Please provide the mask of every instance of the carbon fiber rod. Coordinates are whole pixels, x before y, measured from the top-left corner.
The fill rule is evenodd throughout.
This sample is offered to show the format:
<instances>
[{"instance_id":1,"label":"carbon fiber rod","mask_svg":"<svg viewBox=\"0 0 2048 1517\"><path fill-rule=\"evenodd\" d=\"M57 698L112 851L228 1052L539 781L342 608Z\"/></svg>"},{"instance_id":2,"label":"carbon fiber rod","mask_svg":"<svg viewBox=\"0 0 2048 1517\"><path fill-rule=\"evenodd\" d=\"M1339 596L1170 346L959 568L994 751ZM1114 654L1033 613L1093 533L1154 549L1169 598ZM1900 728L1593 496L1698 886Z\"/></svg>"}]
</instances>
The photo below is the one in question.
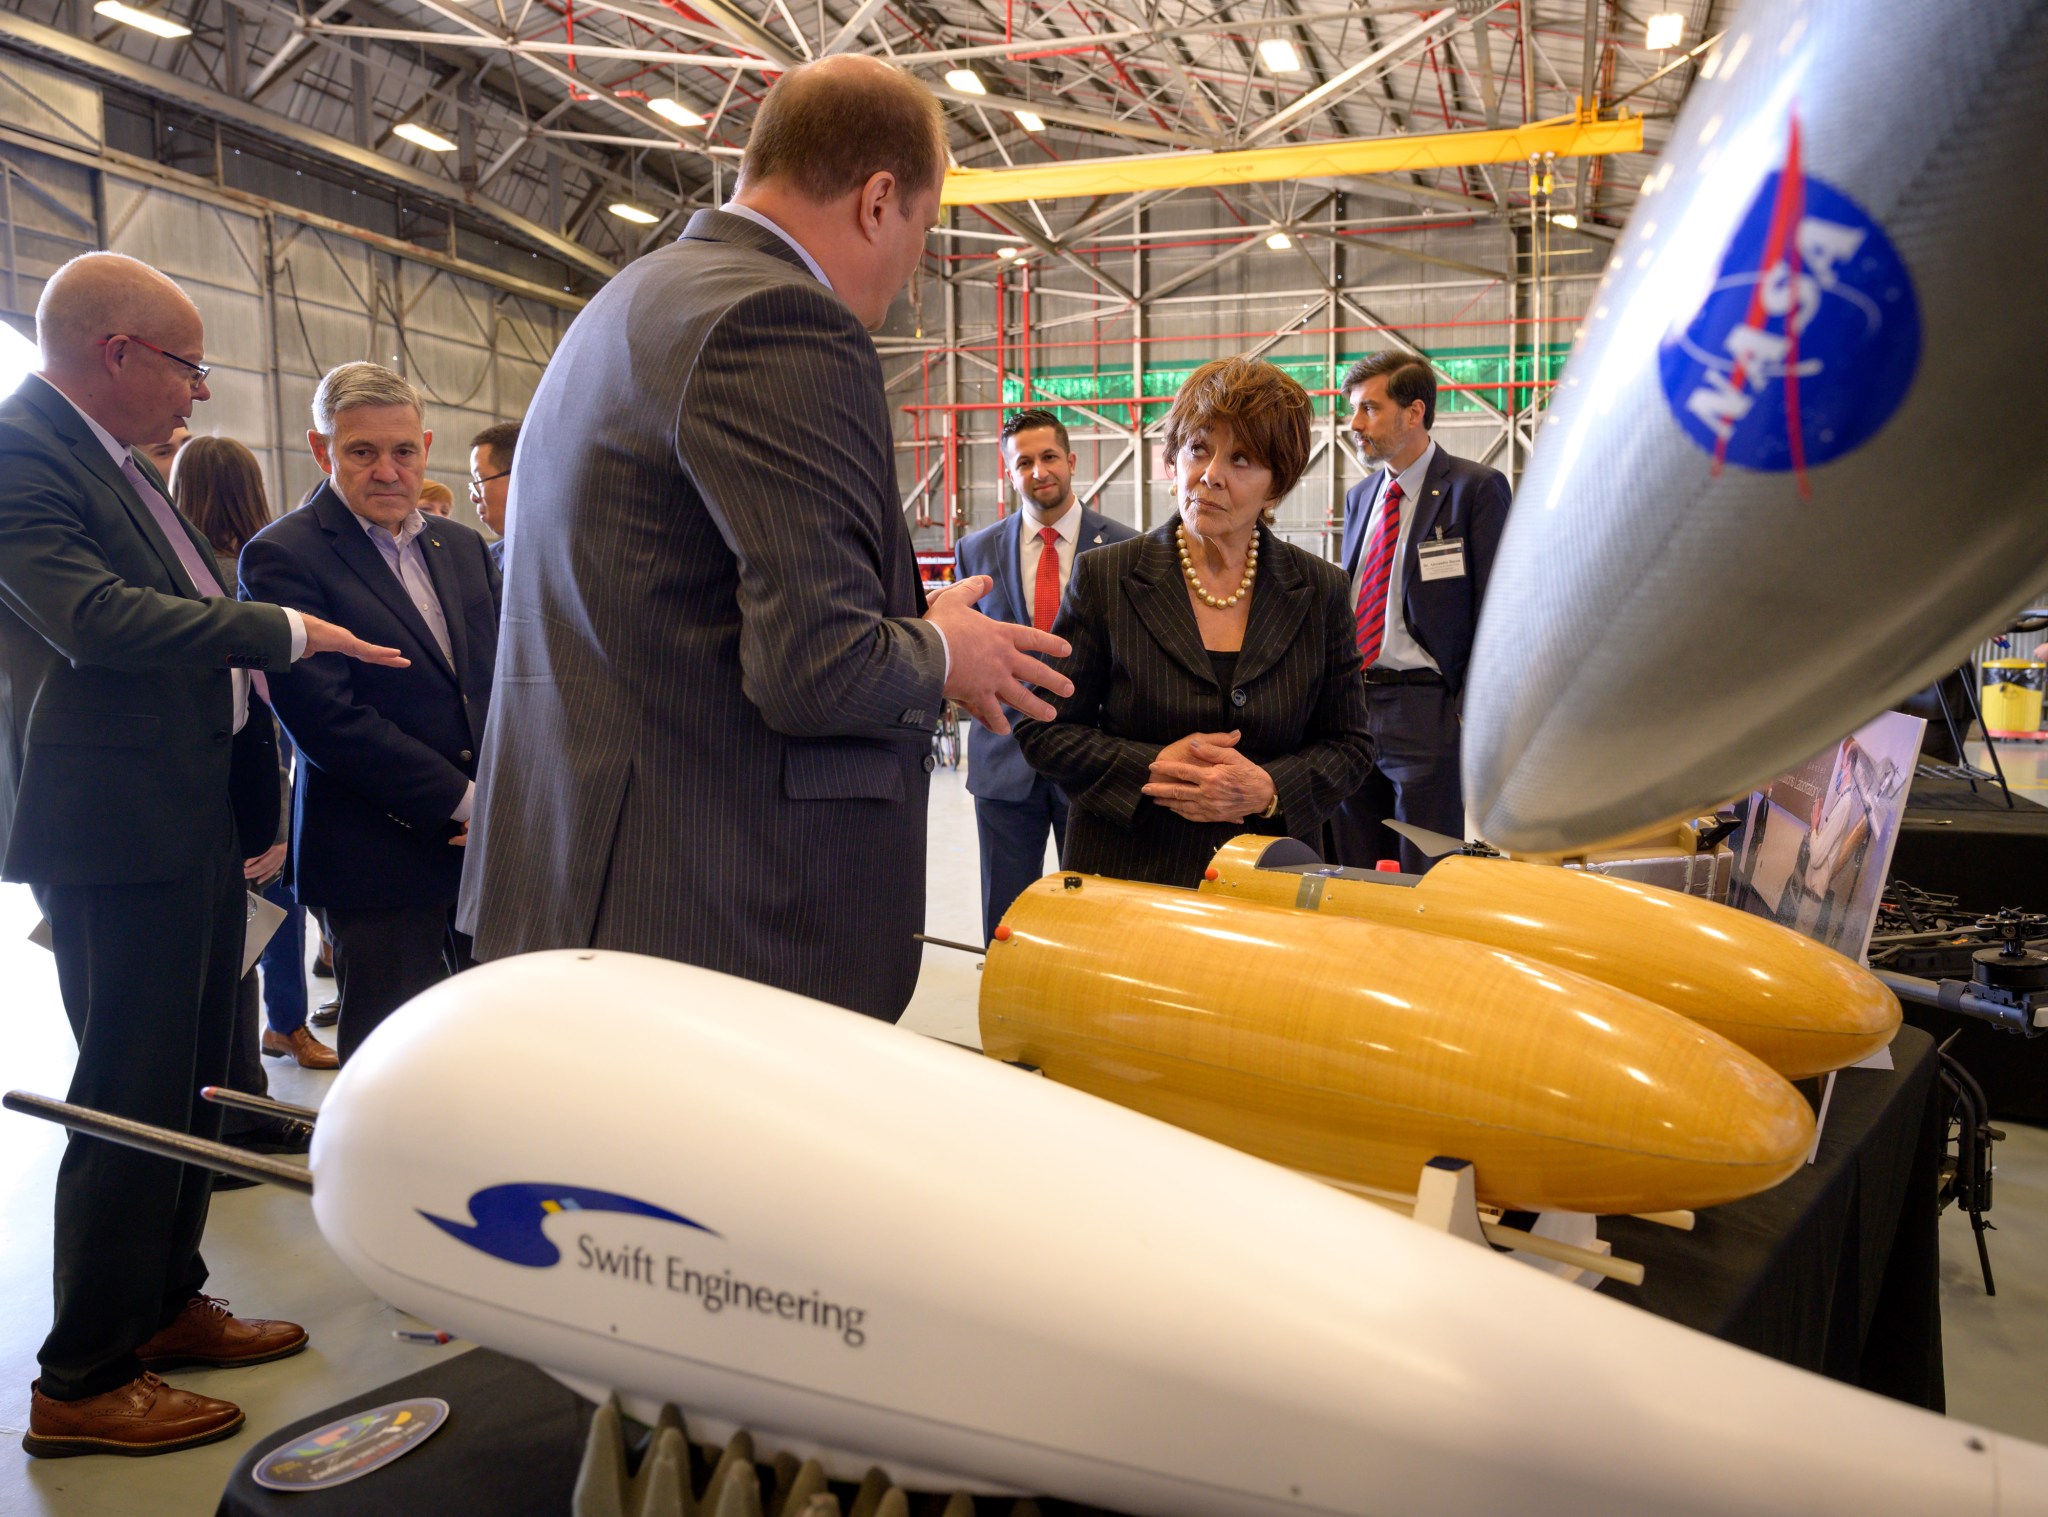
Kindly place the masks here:
<instances>
[{"instance_id":1,"label":"carbon fiber rod","mask_svg":"<svg viewBox=\"0 0 2048 1517\"><path fill-rule=\"evenodd\" d=\"M253 1154L224 1144L22 1091L13 1091L0 1098L0 1107L52 1121L76 1131L185 1163L312 1195L313 1179L306 1170L276 1158Z\"/></svg>"},{"instance_id":2,"label":"carbon fiber rod","mask_svg":"<svg viewBox=\"0 0 2048 1517\"><path fill-rule=\"evenodd\" d=\"M315 1123L318 1114L315 1109L276 1101L271 1099L217 1086L206 1086L201 1089L201 1097L212 1104L257 1114L310 1123Z\"/></svg>"}]
</instances>

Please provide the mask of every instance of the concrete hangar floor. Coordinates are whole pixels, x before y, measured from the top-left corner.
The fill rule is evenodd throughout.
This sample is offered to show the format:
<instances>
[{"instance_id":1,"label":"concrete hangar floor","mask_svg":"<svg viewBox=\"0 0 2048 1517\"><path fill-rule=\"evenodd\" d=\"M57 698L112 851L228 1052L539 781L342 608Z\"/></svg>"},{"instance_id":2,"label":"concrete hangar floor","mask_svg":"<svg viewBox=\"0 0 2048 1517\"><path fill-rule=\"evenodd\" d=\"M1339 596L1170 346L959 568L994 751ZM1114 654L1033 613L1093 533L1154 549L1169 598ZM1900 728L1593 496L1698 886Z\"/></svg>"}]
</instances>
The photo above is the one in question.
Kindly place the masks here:
<instances>
[{"instance_id":1,"label":"concrete hangar floor","mask_svg":"<svg viewBox=\"0 0 2048 1517\"><path fill-rule=\"evenodd\" d=\"M248 1414L247 1428L234 1439L190 1452L148 1459L93 1458L37 1462L19 1451L38 1345L48 1325L51 1195L63 1134L47 1124L0 1114L0 1511L10 1517L200 1517L213 1512L232 1466L274 1429L466 1349L401 1343L393 1330L424 1326L371 1296L347 1274L323 1244L303 1198L263 1186L222 1195L214 1203L206 1243L214 1290L244 1312L300 1321L313 1335L309 1351L285 1361L234 1372L185 1371L171 1381L237 1401ZM1951 1414L1996 1430L2048 1443L2048 1131L2004 1124L1991 1238L1999 1295L1984 1297L1967 1220L1953 1210L1941 1221L1941 1287L1948 1401ZM25 941L37 915L24 887L0 886L0 1086L61 1094L68 1081L73 1051L48 954ZM974 813L962 773L942 769L933 776L930 823L928 932L970 942L980 930ZM976 1042L976 960L932 947L904 1024L944 1038ZM268 1060L273 1096L316 1107L332 1077ZM312 982L324 999L329 981Z\"/></svg>"}]
</instances>

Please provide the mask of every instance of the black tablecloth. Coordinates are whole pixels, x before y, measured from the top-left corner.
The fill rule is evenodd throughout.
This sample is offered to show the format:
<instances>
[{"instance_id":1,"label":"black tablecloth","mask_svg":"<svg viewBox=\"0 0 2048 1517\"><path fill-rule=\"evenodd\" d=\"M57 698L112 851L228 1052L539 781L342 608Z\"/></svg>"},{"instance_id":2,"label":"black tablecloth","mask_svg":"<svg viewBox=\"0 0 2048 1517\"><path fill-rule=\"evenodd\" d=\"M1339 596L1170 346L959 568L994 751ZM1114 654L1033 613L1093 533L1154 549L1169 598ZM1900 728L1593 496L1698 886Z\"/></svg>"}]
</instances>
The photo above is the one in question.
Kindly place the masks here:
<instances>
[{"instance_id":1,"label":"black tablecloth","mask_svg":"<svg viewBox=\"0 0 2048 1517\"><path fill-rule=\"evenodd\" d=\"M395 1514L476 1517L567 1517L594 1407L532 1365L478 1347L262 1437L235 1469L216 1512L220 1517L391 1517ZM276 1447L341 1417L400 1399L431 1396L449 1402L448 1422L411 1453L352 1482L316 1493L281 1493L258 1486L251 1476L256 1464Z\"/></svg>"},{"instance_id":2,"label":"black tablecloth","mask_svg":"<svg viewBox=\"0 0 2048 1517\"><path fill-rule=\"evenodd\" d=\"M1895 1072L1846 1071L1839 1077L1816 1163L1766 1194L1701 1213L1691 1234L1626 1219L1604 1218L1600 1228L1619 1254L1649 1267L1644 1287L1603 1286L1614 1297L1730 1341L1938 1411L1944 1399L1937 1283L1935 1058L1931 1039L1908 1026L1894 1043ZM593 1408L542 1370L478 1348L264 1436L236 1468L217 1511L224 1517L387 1517L393 1513L434 1513L438 1517L560 1517L568 1510ZM250 1476L257 1461L278 1445L352 1412L414 1396L439 1396L452 1406L448 1423L415 1451L353 1483L311 1496L264 1491ZM1047 1513L1081 1509L1042 1502Z\"/></svg>"},{"instance_id":3,"label":"black tablecloth","mask_svg":"<svg viewBox=\"0 0 2048 1517\"><path fill-rule=\"evenodd\" d=\"M1605 1281L1602 1292L1728 1341L1904 1401L1941 1411L1945 1404L1938 1294L1937 1189L1940 1133L1934 1045L1928 1034L1907 1025L1893 1044L1894 1071L1845 1070L1838 1077L1816 1161L1770 1192L1700 1212L1690 1234L1623 1217L1603 1219L1600 1230L1618 1255L1645 1264L1648 1276L1640 1288Z\"/></svg>"}]
</instances>

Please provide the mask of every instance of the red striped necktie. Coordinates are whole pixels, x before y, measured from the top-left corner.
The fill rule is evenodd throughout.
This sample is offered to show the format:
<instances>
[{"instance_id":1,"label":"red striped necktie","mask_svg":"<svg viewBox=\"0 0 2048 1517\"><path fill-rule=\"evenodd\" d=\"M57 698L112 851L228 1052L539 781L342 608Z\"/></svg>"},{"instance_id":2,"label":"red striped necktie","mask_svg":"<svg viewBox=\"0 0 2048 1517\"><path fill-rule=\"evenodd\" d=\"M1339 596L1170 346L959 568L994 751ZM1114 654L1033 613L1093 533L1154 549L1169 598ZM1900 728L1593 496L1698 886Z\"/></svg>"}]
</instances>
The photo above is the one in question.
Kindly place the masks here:
<instances>
[{"instance_id":1,"label":"red striped necktie","mask_svg":"<svg viewBox=\"0 0 2048 1517\"><path fill-rule=\"evenodd\" d=\"M1401 486L1397 480L1389 483L1384 499L1379 528L1370 546L1361 572L1359 596L1356 605L1357 644L1362 667L1370 667L1380 654L1384 641L1390 574L1400 526Z\"/></svg>"},{"instance_id":2,"label":"red striped necktie","mask_svg":"<svg viewBox=\"0 0 2048 1517\"><path fill-rule=\"evenodd\" d=\"M1049 631L1056 617L1061 599L1061 590L1057 549L1058 529L1046 526L1037 532L1043 545L1035 577L1033 623L1038 630Z\"/></svg>"}]
</instances>

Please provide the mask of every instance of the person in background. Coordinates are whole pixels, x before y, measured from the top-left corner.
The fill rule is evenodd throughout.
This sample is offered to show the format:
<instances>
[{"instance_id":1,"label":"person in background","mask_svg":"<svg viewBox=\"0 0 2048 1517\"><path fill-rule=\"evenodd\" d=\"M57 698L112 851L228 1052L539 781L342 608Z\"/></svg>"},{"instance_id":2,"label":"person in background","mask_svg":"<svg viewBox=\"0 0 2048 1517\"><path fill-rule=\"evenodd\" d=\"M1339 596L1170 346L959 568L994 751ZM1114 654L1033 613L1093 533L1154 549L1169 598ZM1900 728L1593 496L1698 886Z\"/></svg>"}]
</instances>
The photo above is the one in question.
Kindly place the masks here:
<instances>
[{"instance_id":1,"label":"person in background","mask_svg":"<svg viewBox=\"0 0 2048 1517\"><path fill-rule=\"evenodd\" d=\"M456 501L451 487L434 480L426 480L421 485L418 507L422 512L444 518L450 516Z\"/></svg>"},{"instance_id":2,"label":"person in background","mask_svg":"<svg viewBox=\"0 0 2048 1517\"><path fill-rule=\"evenodd\" d=\"M1063 423L1050 411L1029 408L1012 414L1001 428L999 448L1022 509L961 539L955 555L960 576L990 576L995 586L979 605L989 616L1050 631L1078 555L1137 536L1134 529L1077 503L1072 484L1077 461ZM1069 804L1057 785L1032 770L1011 735L996 733L976 723L971 730L967 788L974 797L979 841L985 942L1023 889L1043 874L1048 833L1063 852Z\"/></svg>"},{"instance_id":3,"label":"person in background","mask_svg":"<svg viewBox=\"0 0 2048 1517\"><path fill-rule=\"evenodd\" d=\"M1080 556L1053 632L1072 643L1072 655L1051 663L1074 682L1071 697L1050 696L1054 719L1016 721L1017 740L1032 767L1067 791L1071 804L1064 869L1194 888L1217 849L1239 833L1288 834L1314 846L1328 817L1364 780L1372 761L1350 598L1339 568L1277 537L1269 528L1277 505L1296 484L1309 461L1311 401L1300 385L1272 364L1240 357L1203 364L1181 385L1166 419L1164 444L1174 472L1178 518L1138 538Z\"/></svg>"},{"instance_id":4,"label":"person in background","mask_svg":"<svg viewBox=\"0 0 2048 1517\"><path fill-rule=\"evenodd\" d=\"M302 756L291 834L295 898L324 908L334 938L340 995L339 1052L344 1065L381 1022L409 999L471 963L468 939L452 925L496 658L500 580L478 532L458 522L422 514L417 505L431 445L419 392L408 380L377 364L353 361L328 372L314 392L308 444L328 479L303 506L265 528L243 548L240 565L244 593L254 599L277 595L353 618L407 651L410 666L371 677L339 660L313 660L272 685L278 715Z\"/></svg>"},{"instance_id":5,"label":"person in background","mask_svg":"<svg viewBox=\"0 0 2048 1517\"><path fill-rule=\"evenodd\" d=\"M176 427L165 441L139 447L136 451L149 460L161 476L168 477L179 453L192 436L187 426L182 423Z\"/></svg>"},{"instance_id":6,"label":"person in background","mask_svg":"<svg viewBox=\"0 0 2048 1517\"><path fill-rule=\"evenodd\" d=\"M337 1055L308 1030L308 999L305 978L306 912L294 899L284 878L288 855L291 745L287 737L280 744L281 813L276 840L266 852L243 863L248 886L287 913L266 946L255 971L245 979L240 993L246 999L260 970L262 1004L267 1024L259 1035L262 1055L293 1058L303 1068L327 1071L338 1067ZM271 514L258 460L242 443L223 437L200 437L181 452L170 478L173 501L212 547L222 585L236 583L236 560L244 544L270 523ZM250 1018L238 1013L232 1086L258 1095L266 1093L260 1062L246 1045L257 1042ZM235 1142L237 1130L224 1121L224 1137Z\"/></svg>"},{"instance_id":7,"label":"person in background","mask_svg":"<svg viewBox=\"0 0 2048 1517\"><path fill-rule=\"evenodd\" d=\"M1375 771L1331 821L1332 855L1339 864L1366 869L1396 856L1407 873L1422 873L1433 860L1384 824L1389 818L1462 839L1466 827L1460 778L1461 698L1481 605L1512 497L1505 476L1486 465L1454 458L1432 441L1438 381L1427 363L1411 354L1388 350L1353 363L1342 384L1354 446L1372 474L1347 492L1342 561L1351 585L1375 756Z\"/></svg>"},{"instance_id":8,"label":"person in background","mask_svg":"<svg viewBox=\"0 0 2048 1517\"><path fill-rule=\"evenodd\" d=\"M481 521L496 536L489 549L502 575L508 534L508 511L510 480L521 423L513 421L494 424L476 435L470 445L469 498Z\"/></svg>"}]
</instances>

